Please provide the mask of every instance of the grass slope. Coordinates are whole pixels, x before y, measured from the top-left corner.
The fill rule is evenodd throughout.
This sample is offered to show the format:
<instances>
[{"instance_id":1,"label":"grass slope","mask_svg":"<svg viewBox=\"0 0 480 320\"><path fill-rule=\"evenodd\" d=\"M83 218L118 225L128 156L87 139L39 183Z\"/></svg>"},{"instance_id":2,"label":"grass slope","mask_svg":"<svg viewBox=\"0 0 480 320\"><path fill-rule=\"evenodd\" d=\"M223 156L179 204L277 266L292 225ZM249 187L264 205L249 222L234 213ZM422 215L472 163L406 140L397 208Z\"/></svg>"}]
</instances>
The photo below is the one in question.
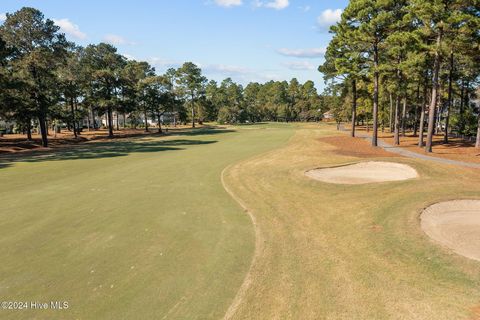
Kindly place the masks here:
<instances>
[{"instance_id":1,"label":"grass slope","mask_svg":"<svg viewBox=\"0 0 480 320\"><path fill-rule=\"evenodd\" d=\"M221 318L233 299L250 265L254 242L254 238L250 220L222 187L219 174L227 165L279 146L287 141L293 132L292 127L283 125L258 125L219 130L201 129L166 138L149 137L84 145L50 154L30 156L21 160L0 163L0 301L69 301L69 309L62 311L44 310L0 311L0 319L194 319Z\"/></svg>"},{"instance_id":2,"label":"grass slope","mask_svg":"<svg viewBox=\"0 0 480 320\"><path fill-rule=\"evenodd\" d=\"M262 156L240 162L226 171L225 180L230 190L239 197L255 216L264 243L252 271L252 283L233 318L242 319L466 319L480 319L480 263L457 255L435 244L420 230L419 213L430 204L447 199L479 197L480 192L480 170L465 169L419 160L380 156L375 159L405 163L414 167L420 173L420 178L407 181L351 186L324 183L307 178L303 173L308 169L374 159L370 156L357 157L348 153L362 155L359 151L339 149L322 137L338 135L329 125L320 128L312 126L299 130L286 147L272 151ZM368 154L368 142L361 151Z\"/></svg>"}]
</instances>

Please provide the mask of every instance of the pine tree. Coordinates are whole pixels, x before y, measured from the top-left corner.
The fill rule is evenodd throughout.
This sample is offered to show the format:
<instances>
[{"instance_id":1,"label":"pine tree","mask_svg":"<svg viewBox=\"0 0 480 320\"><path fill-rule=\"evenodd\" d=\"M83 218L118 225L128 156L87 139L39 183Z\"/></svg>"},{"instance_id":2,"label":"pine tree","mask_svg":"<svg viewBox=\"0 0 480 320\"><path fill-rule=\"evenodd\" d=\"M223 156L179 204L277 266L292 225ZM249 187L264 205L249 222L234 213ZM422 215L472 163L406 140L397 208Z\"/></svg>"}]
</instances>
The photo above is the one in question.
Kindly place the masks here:
<instances>
[{"instance_id":1,"label":"pine tree","mask_svg":"<svg viewBox=\"0 0 480 320\"><path fill-rule=\"evenodd\" d=\"M48 140L47 123L50 109L56 104L60 97L60 93L58 89L56 71L65 60L66 50L69 45L63 34L59 32L59 28L51 19L45 19L43 14L37 9L25 7L12 14L7 14L7 19L0 28L0 35L9 47L14 48L14 51L10 66L15 72L18 78L24 85L33 103L31 116L37 118L40 126L43 147L48 147Z\"/></svg>"},{"instance_id":2,"label":"pine tree","mask_svg":"<svg viewBox=\"0 0 480 320\"><path fill-rule=\"evenodd\" d=\"M370 76L373 80L373 111L372 113L373 123L372 146L378 146L378 127L380 72L380 62L382 53L382 49L387 35L388 28L391 22L391 17L389 11L390 7L393 5L394 1L385 0L381 1L363 0L351 0L344 12L342 18L348 26L348 41L354 45L356 50L359 54L368 58Z\"/></svg>"}]
</instances>

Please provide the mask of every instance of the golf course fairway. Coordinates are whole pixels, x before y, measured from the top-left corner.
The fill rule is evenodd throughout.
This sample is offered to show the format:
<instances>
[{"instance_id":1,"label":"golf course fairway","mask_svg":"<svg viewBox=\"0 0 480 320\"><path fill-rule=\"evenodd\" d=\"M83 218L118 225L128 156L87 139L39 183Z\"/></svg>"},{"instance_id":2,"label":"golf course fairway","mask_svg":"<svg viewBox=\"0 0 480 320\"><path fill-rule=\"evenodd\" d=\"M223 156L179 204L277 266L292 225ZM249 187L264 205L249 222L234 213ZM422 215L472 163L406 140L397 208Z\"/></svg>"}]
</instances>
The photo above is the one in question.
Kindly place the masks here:
<instances>
[{"instance_id":1,"label":"golf course fairway","mask_svg":"<svg viewBox=\"0 0 480 320\"><path fill-rule=\"evenodd\" d=\"M168 137L148 137L88 144L48 155L24 157L16 162L2 162L0 174L0 297L7 301L68 301L68 310L0 310L0 319L215 319L222 317L236 294L250 265L255 241L250 219L221 186L221 172L227 165L283 145L292 135L294 127L285 125L256 125L226 129L199 129Z\"/></svg>"},{"instance_id":2,"label":"golf course fairway","mask_svg":"<svg viewBox=\"0 0 480 320\"><path fill-rule=\"evenodd\" d=\"M456 199L474 199L480 192L480 171L396 156L372 147L364 140L358 153L337 142L351 140L327 124L260 124L243 126L189 130L166 137L150 136L82 145L49 154L41 154L0 162L0 297L9 301L69 301L68 310L1 310L0 319L342 319L478 319L480 315L480 263L459 255L430 239L420 228L420 216L424 208L438 202ZM334 184L314 180L304 175L308 170L359 163L363 161L384 161L409 165L419 174L415 179L354 185Z\"/></svg>"}]
</instances>

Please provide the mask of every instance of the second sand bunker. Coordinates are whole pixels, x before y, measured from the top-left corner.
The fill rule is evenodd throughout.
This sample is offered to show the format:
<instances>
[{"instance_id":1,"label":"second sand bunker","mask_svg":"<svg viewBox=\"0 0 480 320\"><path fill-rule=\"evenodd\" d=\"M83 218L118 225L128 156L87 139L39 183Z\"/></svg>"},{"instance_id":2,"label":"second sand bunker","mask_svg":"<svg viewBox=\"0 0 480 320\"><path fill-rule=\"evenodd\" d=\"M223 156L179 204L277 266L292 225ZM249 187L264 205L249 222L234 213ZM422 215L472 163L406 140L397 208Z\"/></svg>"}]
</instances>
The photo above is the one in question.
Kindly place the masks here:
<instances>
[{"instance_id":1,"label":"second sand bunker","mask_svg":"<svg viewBox=\"0 0 480 320\"><path fill-rule=\"evenodd\" d=\"M306 175L311 178L325 182L340 184L362 184L395 181L399 181L417 178L418 174L416 170L405 164L390 162L370 161L368 162L362 162L354 164L329 168L323 168L307 171Z\"/></svg>"},{"instance_id":2,"label":"second sand bunker","mask_svg":"<svg viewBox=\"0 0 480 320\"><path fill-rule=\"evenodd\" d=\"M480 200L456 200L434 204L426 209L421 216L421 226L428 236L444 246L450 248L456 253L472 259L480 261Z\"/></svg>"}]
</instances>

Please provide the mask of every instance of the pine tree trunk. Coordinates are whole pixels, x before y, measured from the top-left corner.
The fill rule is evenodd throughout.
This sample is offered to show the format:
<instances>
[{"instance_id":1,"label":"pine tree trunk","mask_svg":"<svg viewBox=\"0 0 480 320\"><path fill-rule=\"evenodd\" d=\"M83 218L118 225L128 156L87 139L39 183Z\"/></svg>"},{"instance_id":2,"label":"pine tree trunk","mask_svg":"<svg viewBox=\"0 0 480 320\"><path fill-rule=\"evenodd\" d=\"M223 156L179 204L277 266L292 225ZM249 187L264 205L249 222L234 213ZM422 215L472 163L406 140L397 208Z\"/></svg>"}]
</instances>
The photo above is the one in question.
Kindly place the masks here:
<instances>
[{"instance_id":1,"label":"pine tree trunk","mask_svg":"<svg viewBox=\"0 0 480 320\"><path fill-rule=\"evenodd\" d=\"M91 122L90 115L91 114L87 113L87 125L88 131L91 131L91 127L92 123Z\"/></svg>"},{"instance_id":2,"label":"pine tree trunk","mask_svg":"<svg viewBox=\"0 0 480 320\"><path fill-rule=\"evenodd\" d=\"M396 145L400 145L400 125L399 116L401 99L399 95L397 95L395 103L394 122L394 144Z\"/></svg>"},{"instance_id":3,"label":"pine tree trunk","mask_svg":"<svg viewBox=\"0 0 480 320\"><path fill-rule=\"evenodd\" d=\"M459 130L462 135L464 134L465 127L464 118L464 104L465 84L464 80L462 80L461 89L460 99L459 118Z\"/></svg>"},{"instance_id":4,"label":"pine tree trunk","mask_svg":"<svg viewBox=\"0 0 480 320\"><path fill-rule=\"evenodd\" d=\"M148 110L144 109L144 120L145 128L145 132L149 132L148 124L147 115L147 111Z\"/></svg>"},{"instance_id":5,"label":"pine tree trunk","mask_svg":"<svg viewBox=\"0 0 480 320\"><path fill-rule=\"evenodd\" d=\"M402 136L403 137L407 136L406 135L406 117L407 103L407 99L406 96L403 100L402 118L401 122Z\"/></svg>"},{"instance_id":6,"label":"pine tree trunk","mask_svg":"<svg viewBox=\"0 0 480 320\"><path fill-rule=\"evenodd\" d=\"M435 113L437 105L438 94L439 88L439 75L441 64L441 52L440 54L442 40L443 36L443 30L440 29L438 33L437 39L435 59L434 64L433 76L432 85L432 96L430 105L429 110L429 118L426 144L425 151L431 154L432 150L433 137L435 126Z\"/></svg>"},{"instance_id":7,"label":"pine tree trunk","mask_svg":"<svg viewBox=\"0 0 480 320\"><path fill-rule=\"evenodd\" d=\"M379 86L379 76L378 65L379 61L378 52L378 45L375 41L374 46L374 82L373 105L373 121L372 146L376 147L378 144L378 108Z\"/></svg>"},{"instance_id":8,"label":"pine tree trunk","mask_svg":"<svg viewBox=\"0 0 480 320\"><path fill-rule=\"evenodd\" d=\"M26 125L27 133L27 140L29 141L33 141L32 136L32 130L31 123L31 119L29 119Z\"/></svg>"},{"instance_id":9,"label":"pine tree trunk","mask_svg":"<svg viewBox=\"0 0 480 320\"><path fill-rule=\"evenodd\" d=\"M44 147L48 147L48 139L47 134L48 136L46 125L46 118L44 115L40 115L38 120L39 120L41 134L42 142L42 146Z\"/></svg>"},{"instance_id":10,"label":"pine tree trunk","mask_svg":"<svg viewBox=\"0 0 480 320\"><path fill-rule=\"evenodd\" d=\"M162 133L161 120L161 115L158 111L157 115L158 121L158 133Z\"/></svg>"},{"instance_id":11,"label":"pine tree trunk","mask_svg":"<svg viewBox=\"0 0 480 320\"><path fill-rule=\"evenodd\" d=\"M80 121L76 119L75 122L76 120L77 135L81 135L81 130L83 126L83 122ZM74 99L74 104L75 114L78 113L78 101L76 96Z\"/></svg>"},{"instance_id":12,"label":"pine tree trunk","mask_svg":"<svg viewBox=\"0 0 480 320\"><path fill-rule=\"evenodd\" d=\"M420 104L420 84L418 84L417 89L416 103L415 108L415 112L414 128L414 136L417 136L418 128L418 111L420 107L418 104Z\"/></svg>"},{"instance_id":13,"label":"pine tree trunk","mask_svg":"<svg viewBox=\"0 0 480 320\"><path fill-rule=\"evenodd\" d=\"M351 127L352 125L351 132L351 136L354 137L355 137L356 122L356 118L357 100L357 89L356 80L353 80L352 83L352 122Z\"/></svg>"},{"instance_id":14,"label":"pine tree trunk","mask_svg":"<svg viewBox=\"0 0 480 320\"><path fill-rule=\"evenodd\" d=\"M74 137L77 138L77 133L76 126L74 103L73 98L74 97L70 98L71 112L72 129L74 134Z\"/></svg>"},{"instance_id":15,"label":"pine tree trunk","mask_svg":"<svg viewBox=\"0 0 480 320\"><path fill-rule=\"evenodd\" d=\"M454 59L454 56L453 49L450 54L450 65L449 76L448 93L448 97L446 115L445 124L444 143L449 143L449 136L448 138L449 129L450 111L452 104L452 91L453 91L452 87L453 79Z\"/></svg>"},{"instance_id":16,"label":"pine tree trunk","mask_svg":"<svg viewBox=\"0 0 480 320\"><path fill-rule=\"evenodd\" d=\"M95 116L94 111L92 106L90 106L90 111L92 119L92 126L95 131L97 128Z\"/></svg>"},{"instance_id":17,"label":"pine tree trunk","mask_svg":"<svg viewBox=\"0 0 480 320\"><path fill-rule=\"evenodd\" d=\"M113 121L112 117L113 115L112 108L109 106L107 110L107 112L109 136L111 139L114 135L113 130Z\"/></svg>"},{"instance_id":18,"label":"pine tree trunk","mask_svg":"<svg viewBox=\"0 0 480 320\"><path fill-rule=\"evenodd\" d=\"M419 128L419 132L418 147L423 148L424 146L424 134L425 128L424 130L425 120L425 104L422 104L421 109L420 119Z\"/></svg>"},{"instance_id":19,"label":"pine tree trunk","mask_svg":"<svg viewBox=\"0 0 480 320\"><path fill-rule=\"evenodd\" d=\"M47 114L46 110L48 109L44 104L40 98L39 100L39 93L35 91L35 100L36 104L39 109L38 119L39 121L41 134L42 142L42 146L44 147L48 147L48 134L46 126L46 120ZM37 78L37 72L35 67L32 68L32 73L33 77L37 82L38 83L39 82Z\"/></svg>"},{"instance_id":20,"label":"pine tree trunk","mask_svg":"<svg viewBox=\"0 0 480 320\"><path fill-rule=\"evenodd\" d=\"M418 146L421 148L425 147L424 146L424 141L425 121L425 108L428 102L428 85L426 80L424 87L423 98L423 102L421 106L421 110L419 128L419 135Z\"/></svg>"},{"instance_id":21,"label":"pine tree trunk","mask_svg":"<svg viewBox=\"0 0 480 320\"><path fill-rule=\"evenodd\" d=\"M441 125L442 108L443 104L442 97L442 92L443 92L441 84L440 85L438 93L437 107L436 114L436 118L435 135L439 134L442 130Z\"/></svg>"},{"instance_id":22,"label":"pine tree trunk","mask_svg":"<svg viewBox=\"0 0 480 320\"><path fill-rule=\"evenodd\" d=\"M191 97L191 107L192 111L191 109L192 119L192 128L195 128L195 118L194 101L194 96L192 92Z\"/></svg>"},{"instance_id":23,"label":"pine tree trunk","mask_svg":"<svg viewBox=\"0 0 480 320\"><path fill-rule=\"evenodd\" d=\"M479 112L477 124L478 127L477 128L476 144L476 148L480 148L480 112Z\"/></svg>"},{"instance_id":24,"label":"pine tree trunk","mask_svg":"<svg viewBox=\"0 0 480 320\"><path fill-rule=\"evenodd\" d=\"M390 132L393 132L394 130L393 112L393 100L392 93L389 93L390 107L389 116L389 120Z\"/></svg>"}]
</instances>

